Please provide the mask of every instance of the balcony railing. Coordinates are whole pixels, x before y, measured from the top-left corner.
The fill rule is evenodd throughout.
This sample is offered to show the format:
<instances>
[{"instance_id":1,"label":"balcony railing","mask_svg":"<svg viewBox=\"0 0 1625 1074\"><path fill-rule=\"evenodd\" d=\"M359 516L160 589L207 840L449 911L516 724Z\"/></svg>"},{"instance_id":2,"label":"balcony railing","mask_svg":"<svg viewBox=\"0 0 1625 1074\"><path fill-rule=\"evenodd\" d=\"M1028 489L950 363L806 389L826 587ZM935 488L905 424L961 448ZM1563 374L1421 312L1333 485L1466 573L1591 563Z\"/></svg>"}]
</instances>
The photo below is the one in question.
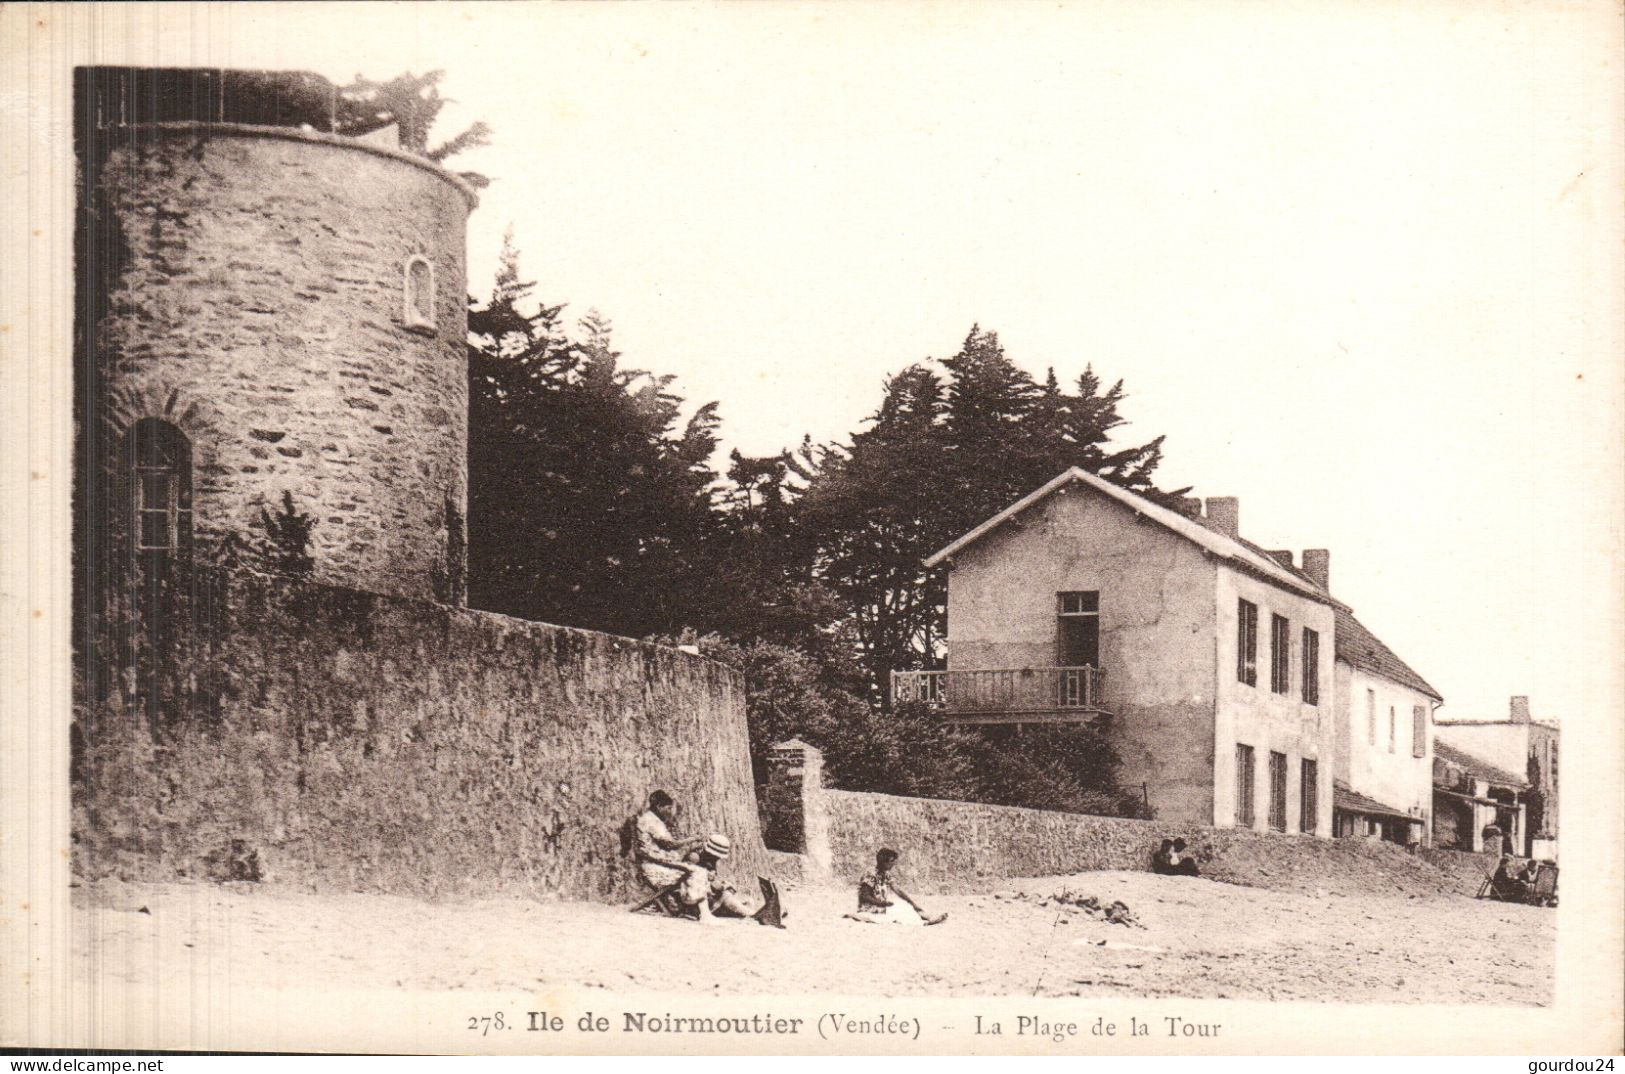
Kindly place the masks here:
<instances>
[{"instance_id":1,"label":"balcony railing","mask_svg":"<svg viewBox=\"0 0 1625 1074\"><path fill-rule=\"evenodd\" d=\"M1082 719L1102 712L1098 693L1103 673L1095 667L1078 667L892 672L891 681L893 702L920 702L952 719L980 722L1017 722L1021 716L1038 716L1048 719Z\"/></svg>"}]
</instances>

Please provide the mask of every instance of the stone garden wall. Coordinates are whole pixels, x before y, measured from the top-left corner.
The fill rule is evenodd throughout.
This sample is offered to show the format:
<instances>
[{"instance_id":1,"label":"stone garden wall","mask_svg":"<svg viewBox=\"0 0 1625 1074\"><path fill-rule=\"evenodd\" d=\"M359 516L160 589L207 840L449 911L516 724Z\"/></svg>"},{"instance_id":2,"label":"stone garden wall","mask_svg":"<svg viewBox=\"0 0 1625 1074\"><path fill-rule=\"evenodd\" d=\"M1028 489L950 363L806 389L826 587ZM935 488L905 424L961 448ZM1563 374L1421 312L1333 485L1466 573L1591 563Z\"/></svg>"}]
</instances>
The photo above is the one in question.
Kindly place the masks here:
<instances>
[{"instance_id":1,"label":"stone garden wall","mask_svg":"<svg viewBox=\"0 0 1625 1074\"><path fill-rule=\"evenodd\" d=\"M797 854L801 880L850 882L873 867L875 850L886 845L901 852L900 871L922 891L984 891L1004 879L1109 870L1150 870L1150 857L1162 838L1185 837L1206 878L1244 885L1331 895L1382 892L1410 895L1450 893L1473 894L1482 875L1480 855L1414 855L1394 844L1358 839L1328 839L1294 833L1271 833L838 790L823 787L819 751L798 741L774 748L766 797L766 843L779 861Z\"/></svg>"},{"instance_id":2,"label":"stone garden wall","mask_svg":"<svg viewBox=\"0 0 1625 1074\"><path fill-rule=\"evenodd\" d=\"M108 704L80 706L75 733L75 868L82 874L148 879L231 874L229 860L250 858L265 879L331 888L437 896L507 894L621 901L640 890L620 852L619 827L655 787L668 789L685 807L682 826L691 833L726 832L737 847L732 867L742 881L765 869L748 749L742 678L721 664L670 648L420 601L316 585L260 583L234 583L213 625L193 632L184 684L154 737L143 714Z\"/></svg>"}]
</instances>

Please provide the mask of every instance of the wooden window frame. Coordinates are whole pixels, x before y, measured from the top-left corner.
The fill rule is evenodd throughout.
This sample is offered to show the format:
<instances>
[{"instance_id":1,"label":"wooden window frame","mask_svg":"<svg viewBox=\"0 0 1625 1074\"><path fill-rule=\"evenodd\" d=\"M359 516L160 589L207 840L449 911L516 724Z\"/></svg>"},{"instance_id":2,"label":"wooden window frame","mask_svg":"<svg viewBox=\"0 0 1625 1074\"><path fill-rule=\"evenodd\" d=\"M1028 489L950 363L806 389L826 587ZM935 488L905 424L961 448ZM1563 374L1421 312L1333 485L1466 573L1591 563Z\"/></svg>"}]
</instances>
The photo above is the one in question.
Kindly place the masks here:
<instances>
[{"instance_id":1,"label":"wooden window frame","mask_svg":"<svg viewBox=\"0 0 1625 1074\"><path fill-rule=\"evenodd\" d=\"M1094 635L1095 659L1093 663L1082 665L1098 669L1100 636L1100 592L1096 590L1086 591L1057 591L1057 628L1064 632L1067 621L1092 621L1094 625Z\"/></svg>"},{"instance_id":2,"label":"wooden window frame","mask_svg":"<svg viewBox=\"0 0 1625 1074\"><path fill-rule=\"evenodd\" d=\"M185 556L190 552L192 529L192 446L189 438L175 425L157 418L143 418L131 424L125 431L121 447L127 487L127 508L130 530L128 547L135 558ZM148 529L145 523L150 516L160 519L160 540L156 543L147 541ZM161 453L166 456L161 462L147 461ZM152 494L154 488L161 490L155 498Z\"/></svg>"}]
</instances>

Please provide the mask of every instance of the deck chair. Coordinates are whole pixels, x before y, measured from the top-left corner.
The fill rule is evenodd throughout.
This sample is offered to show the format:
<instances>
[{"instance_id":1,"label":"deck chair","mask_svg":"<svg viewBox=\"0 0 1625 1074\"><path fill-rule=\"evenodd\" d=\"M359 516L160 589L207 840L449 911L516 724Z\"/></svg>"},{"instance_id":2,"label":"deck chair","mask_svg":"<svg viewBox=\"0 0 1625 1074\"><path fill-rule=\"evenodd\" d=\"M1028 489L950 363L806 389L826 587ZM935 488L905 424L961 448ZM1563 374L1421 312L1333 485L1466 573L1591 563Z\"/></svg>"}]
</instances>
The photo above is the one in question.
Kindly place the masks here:
<instances>
[{"instance_id":1,"label":"deck chair","mask_svg":"<svg viewBox=\"0 0 1625 1074\"><path fill-rule=\"evenodd\" d=\"M1511 897L1511 884L1510 877L1504 880L1498 880L1497 875L1501 870L1501 859L1498 858L1485 875L1475 898L1480 899L1489 897L1497 901L1522 901Z\"/></svg>"},{"instance_id":2,"label":"deck chair","mask_svg":"<svg viewBox=\"0 0 1625 1074\"><path fill-rule=\"evenodd\" d=\"M680 917L685 916L677 902L677 892L684 882L680 880L655 892L642 901L629 908L629 912L634 913L643 912L652 908L667 917Z\"/></svg>"}]
</instances>

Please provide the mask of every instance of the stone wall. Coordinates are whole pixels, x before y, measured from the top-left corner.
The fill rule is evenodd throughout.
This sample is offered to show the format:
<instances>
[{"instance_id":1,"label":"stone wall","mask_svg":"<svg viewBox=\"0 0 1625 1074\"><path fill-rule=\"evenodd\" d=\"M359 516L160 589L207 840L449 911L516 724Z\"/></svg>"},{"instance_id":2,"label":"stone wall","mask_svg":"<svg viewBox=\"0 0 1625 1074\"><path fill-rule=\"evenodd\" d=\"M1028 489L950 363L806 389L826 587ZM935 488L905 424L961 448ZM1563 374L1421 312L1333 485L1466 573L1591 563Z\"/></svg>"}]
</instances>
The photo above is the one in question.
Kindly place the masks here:
<instances>
[{"instance_id":1,"label":"stone wall","mask_svg":"<svg viewBox=\"0 0 1625 1074\"><path fill-rule=\"evenodd\" d=\"M720 664L665 647L446 606L317 585L292 587L237 582L213 628L194 640L188 704L179 718L172 712L156 745L131 713L87 706L80 714L75 765L76 870L157 879L217 874L221 856L252 854L268 879L330 888L439 896L495 893L624 901L640 889L619 849L620 826L655 787L669 790L685 808L682 825L687 832L726 831L737 848L731 868L742 881L765 869L749 760L742 677Z\"/></svg>"},{"instance_id":2,"label":"stone wall","mask_svg":"<svg viewBox=\"0 0 1625 1074\"><path fill-rule=\"evenodd\" d=\"M873 867L875 851L884 846L900 851L900 873L922 891L983 891L1007 878L1073 874L1101 870L1149 870L1150 856L1162 838L1185 837L1205 877L1231 883L1320 894L1395 893L1409 894L1474 893L1474 867L1461 865L1458 855L1425 859L1389 843L1367 840L1331 840L1302 835L1211 827L834 790L812 785L807 776L821 768L816 762L797 766L777 762L792 750L817 755L815 748L787 743L775 750L774 778L791 786L768 790L782 801L800 798L811 813L796 830L771 813L765 837L771 850L800 855L802 880L823 879L849 883Z\"/></svg>"},{"instance_id":3,"label":"stone wall","mask_svg":"<svg viewBox=\"0 0 1625 1074\"><path fill-rule=\"evenodd\" d=\"M289 492L297 509L316 518L312 541L318 580L377 591L460 603L464 572L467 424L465 230L473 195L463 182L426 160L336 136L286 129L183 123L120 129L81 140L80 267L81 399L93 401L102 421L81 424L81 505L91 525L118 527L125 512L116 456L124 430L145 417L176 425L191 441L194 526L203 538L253 530L262 507L275 508ZM421 256L433 269L432 323L409 323L405 287L407 263Z\"/></svg>"}]
</instances>

